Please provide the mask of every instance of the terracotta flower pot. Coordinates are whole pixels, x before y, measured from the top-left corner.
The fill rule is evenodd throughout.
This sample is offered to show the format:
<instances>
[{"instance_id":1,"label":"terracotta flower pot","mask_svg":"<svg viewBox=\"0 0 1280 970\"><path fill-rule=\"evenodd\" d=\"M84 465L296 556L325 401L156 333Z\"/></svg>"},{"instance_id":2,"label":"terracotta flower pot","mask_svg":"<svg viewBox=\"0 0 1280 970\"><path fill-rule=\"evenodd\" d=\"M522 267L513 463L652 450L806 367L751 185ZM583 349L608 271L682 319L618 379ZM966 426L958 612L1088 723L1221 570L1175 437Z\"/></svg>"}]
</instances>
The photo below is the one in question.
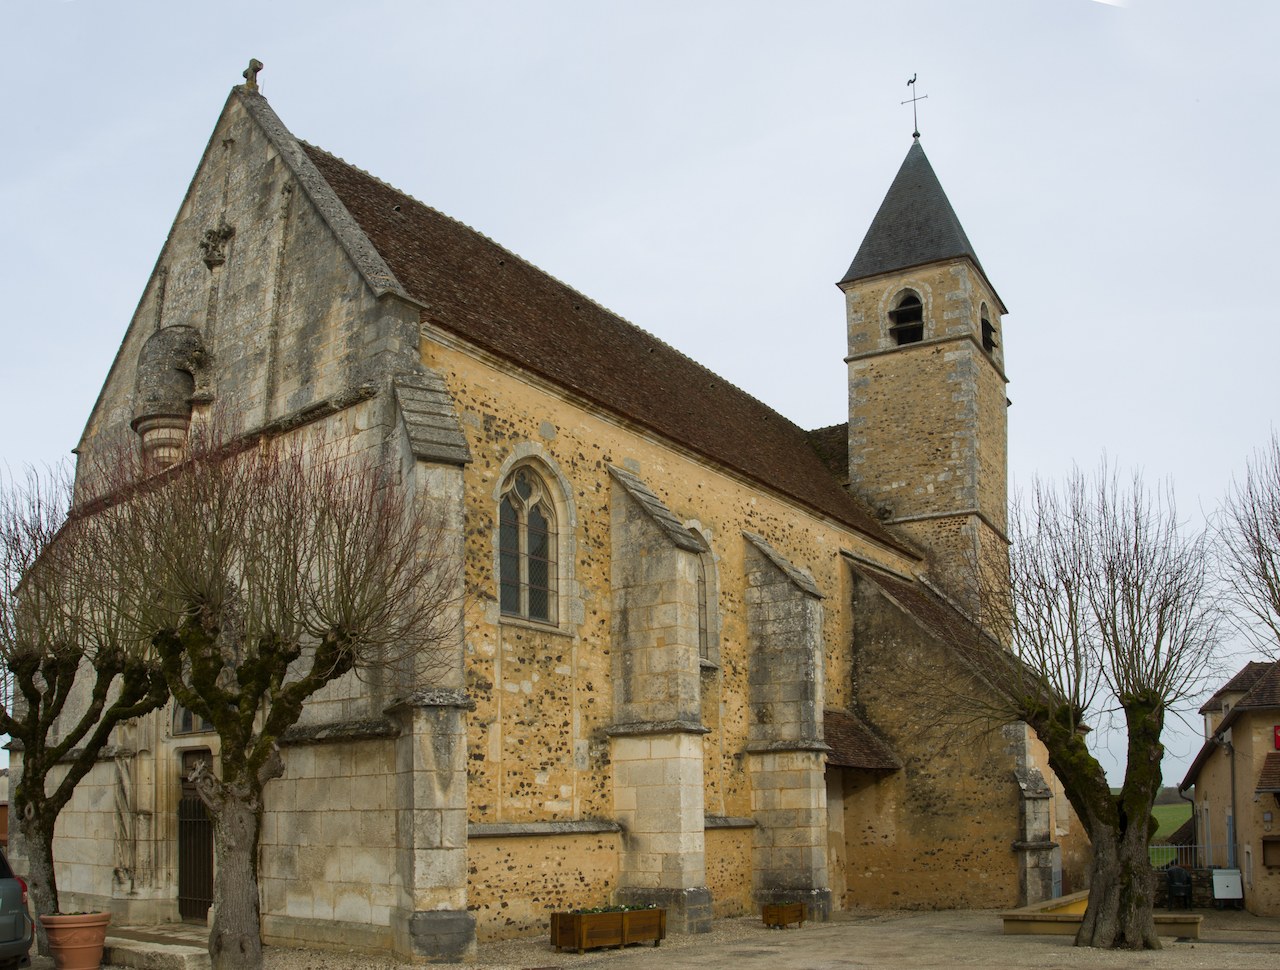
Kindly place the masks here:
<instances>
[{"instance_id":1,"label":"terracotta flower pot","mask_svg":"<svg viewBox=\"0 0 1280 970\"><path fill-rule=\"evenodd\" d=\"M106 932L110 917L110 913L98 913L45 915L39 917L45 929L56 970L96 970L101 966Z\"/></svg>"}]
</instances>

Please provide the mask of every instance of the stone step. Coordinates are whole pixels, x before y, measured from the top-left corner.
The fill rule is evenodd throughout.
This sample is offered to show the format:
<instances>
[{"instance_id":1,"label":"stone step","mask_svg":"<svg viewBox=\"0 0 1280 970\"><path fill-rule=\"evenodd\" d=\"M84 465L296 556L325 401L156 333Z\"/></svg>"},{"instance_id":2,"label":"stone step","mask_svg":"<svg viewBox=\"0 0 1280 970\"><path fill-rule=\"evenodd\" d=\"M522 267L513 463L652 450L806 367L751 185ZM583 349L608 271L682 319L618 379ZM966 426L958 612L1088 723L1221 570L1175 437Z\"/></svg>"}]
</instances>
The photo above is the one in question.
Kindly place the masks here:
<instances>
[{"instance_id":1,"label":"stone step","mask_svg":"<svg viewBox=\"0 0 1280 970\"><path fill-rule=\"evenodd\" d=\"M210 958L206 947L193 945L121 938L108 935L104 951L104 965L137 968L141 970L210 970Z\"/></svg>"}]
</instances>

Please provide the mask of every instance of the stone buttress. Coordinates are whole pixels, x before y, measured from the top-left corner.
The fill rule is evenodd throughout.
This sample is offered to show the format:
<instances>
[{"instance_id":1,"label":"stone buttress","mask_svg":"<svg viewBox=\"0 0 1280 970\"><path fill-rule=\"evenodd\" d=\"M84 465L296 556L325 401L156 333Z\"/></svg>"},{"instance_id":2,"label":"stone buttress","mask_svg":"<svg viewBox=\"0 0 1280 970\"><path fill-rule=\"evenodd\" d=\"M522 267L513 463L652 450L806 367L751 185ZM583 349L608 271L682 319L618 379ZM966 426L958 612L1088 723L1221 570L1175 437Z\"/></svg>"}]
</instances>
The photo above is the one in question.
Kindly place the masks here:
<instances>
[{"instance_id":1,"label":"stone buttress","mask_svg":"<svg viewBox=\"0 0 1280 970\"><path fill-rule=\"evenodd\" d=\"M822 718L824 692L823 673L822 597L811 576L791 565L759 535L743 532L748 546L746 595L750 661L750 722L746 757L752 784L752 814L756 823L752 890L758 904L804 900L813 919L826 920L832 910L827 857L827 795Z\"/></svg>"},{"instance_id":2,"label":"stone buttress","mask_svg":"<svg viewBox=\"0 0 1280 970\"><path fill-rule=\"evenodd\" d=\"M667 907L670 928L686 933L710 930L711 902L705 872L703 726L700 716L699 628L697 578L702 545L634 474L611 466L612 486L611 506L614 721L610 729L615 811L624 836L616 900L623 904L655 904Z\"/></svg>"}]
</instances>

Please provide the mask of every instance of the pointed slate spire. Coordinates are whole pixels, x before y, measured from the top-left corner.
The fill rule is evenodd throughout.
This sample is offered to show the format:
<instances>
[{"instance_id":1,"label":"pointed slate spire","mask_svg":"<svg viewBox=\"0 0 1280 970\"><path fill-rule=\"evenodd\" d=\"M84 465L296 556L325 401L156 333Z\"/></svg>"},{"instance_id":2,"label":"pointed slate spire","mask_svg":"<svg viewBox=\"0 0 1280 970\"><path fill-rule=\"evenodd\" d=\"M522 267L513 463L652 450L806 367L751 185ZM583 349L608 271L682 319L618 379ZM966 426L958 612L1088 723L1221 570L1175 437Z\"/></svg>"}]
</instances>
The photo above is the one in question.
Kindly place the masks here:
<instances>
[{"instance_id":1,"label":"pointed slate spire","mask_svg":"<svg viewBox=\"0 0 1280 970\"><path fill-rule=\"evenodd\" d=\"M919 141L915 139L886 195L841 284L936 261L966 256L986 275Z\"/></svg>"}]
</instances>

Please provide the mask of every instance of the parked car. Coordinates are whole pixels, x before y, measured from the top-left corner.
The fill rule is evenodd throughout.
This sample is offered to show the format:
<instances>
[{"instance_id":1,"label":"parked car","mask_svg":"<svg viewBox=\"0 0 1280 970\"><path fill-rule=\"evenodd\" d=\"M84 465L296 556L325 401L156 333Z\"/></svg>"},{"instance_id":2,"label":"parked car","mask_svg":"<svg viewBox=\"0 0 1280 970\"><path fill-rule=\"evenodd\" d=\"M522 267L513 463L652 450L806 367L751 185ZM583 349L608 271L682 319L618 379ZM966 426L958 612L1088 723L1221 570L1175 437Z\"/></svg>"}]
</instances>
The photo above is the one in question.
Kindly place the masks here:
<instances>
[{"instance_id":1,"label":"parked car","mask_svg":"<svg viewBox=\"0 0 1280 970\"><path fill-rule=\"evenodd\" d=\"M5 855L0 850L0 968L7 970L11 968L29 967L31 963L29 953L33 938L33 923L28 910L28 894L26 882L14 874Z\"/></svg>"}]
</instances>

